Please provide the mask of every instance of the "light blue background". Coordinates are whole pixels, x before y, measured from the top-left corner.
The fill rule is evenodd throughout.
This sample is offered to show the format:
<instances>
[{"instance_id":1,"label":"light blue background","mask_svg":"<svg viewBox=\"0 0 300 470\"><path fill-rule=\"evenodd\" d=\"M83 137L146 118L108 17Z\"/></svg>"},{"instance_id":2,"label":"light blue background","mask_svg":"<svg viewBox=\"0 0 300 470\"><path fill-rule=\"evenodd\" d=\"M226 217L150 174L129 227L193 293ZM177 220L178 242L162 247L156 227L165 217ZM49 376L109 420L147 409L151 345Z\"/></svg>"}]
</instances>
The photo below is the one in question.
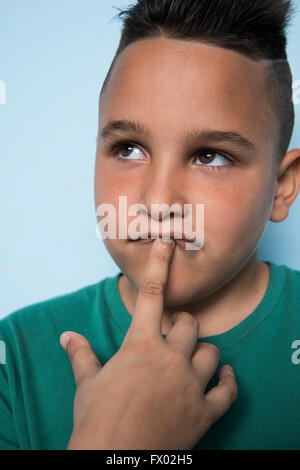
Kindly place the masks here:
<instances>
[{"instance_id":1,"label":"light blue background","mask_svg":"<svg viewBox=\"0 0 300 470\"><path fill-rule=\"evenodd\" d=\"M0 105L0 197L1 205L0 256L0 318L21 307L92 284L119 271L102 243L96 236L96 220L94 212L93 180L99 92L120 39L121 20L111 18L118 12L112 6L125 7L132 2L114 0L0 0L0 79L6 83L6 105ZM300 270L299 232L300 196L292 206L289 218L279 225L270 221L260 246L259 257ZM295 80L300 78L300 66L298 62L300 42L300 13L298 13L289 30L289 58ZM296 128L290 148L300 146L300 105L296 105Z\"/></svg>"}]
</instances>

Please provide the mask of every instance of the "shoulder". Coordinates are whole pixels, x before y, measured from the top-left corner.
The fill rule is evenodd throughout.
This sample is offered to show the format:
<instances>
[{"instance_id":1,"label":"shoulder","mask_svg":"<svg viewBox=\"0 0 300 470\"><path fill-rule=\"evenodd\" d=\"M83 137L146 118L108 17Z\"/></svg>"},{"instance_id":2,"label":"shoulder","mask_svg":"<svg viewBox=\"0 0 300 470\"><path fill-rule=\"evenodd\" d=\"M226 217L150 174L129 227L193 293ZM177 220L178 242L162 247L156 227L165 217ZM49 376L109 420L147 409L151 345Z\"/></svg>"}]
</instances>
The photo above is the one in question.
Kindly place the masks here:
<instances>
[{"instance_id":1,"label":"shoulder","mask_svg":"<svg viewBox=\"0 0 300 470\"><path fill-rule=\"evenodd\" d=\"M0 320L0 332L15 335L19 332L23 331L23 335L27 331L39 333L46 329L53 328L68 322L70 316L74 322L87 313L97 301L104 280L97 283L80 288L74 291L25 306L11 313Z\"/></svg>"},{"instance_id":2,"label":"shoulder","mask_svg":"<svg viewBox=\"0 0 300 470\"><path fill-rule=\"evenodd\" d=\"M296 307L300 308L300 270L296 269L290 267L285 265L281 265L282 269L284 269L285 273L284 295L286 295L291 303Z\"/></svg>"},{"instance_id":3,"label":"shoulder","mask_svg":"<svg viewBox=\"0 0 300 470\"><path fill-rule=\"evenodd\" d=\"M269 263L272 265L273 270L280 274L284 281L284 286L282 286L286 289L290 289L294 292L294 288L299 288L300 284L300 269L295 269L291 267L284 264L279 264L272 262Z\"/></svg>"},{"instance_id":4,"label":"shoulder","mask_svg":"<svg viewBox=\"0 0 300 470\"><path fill-rule=\"evenodd\" d=\"M272 276L273 282L273 287L272 285L274 291L280 291L279 301L286 311L291 310L295 312L300 312L300 269L295 269L291 267L284 264L278 264L273 262L269 262L271 269ZM300 318L300 315L297 316Z\"/></svg>"}]
</instances>

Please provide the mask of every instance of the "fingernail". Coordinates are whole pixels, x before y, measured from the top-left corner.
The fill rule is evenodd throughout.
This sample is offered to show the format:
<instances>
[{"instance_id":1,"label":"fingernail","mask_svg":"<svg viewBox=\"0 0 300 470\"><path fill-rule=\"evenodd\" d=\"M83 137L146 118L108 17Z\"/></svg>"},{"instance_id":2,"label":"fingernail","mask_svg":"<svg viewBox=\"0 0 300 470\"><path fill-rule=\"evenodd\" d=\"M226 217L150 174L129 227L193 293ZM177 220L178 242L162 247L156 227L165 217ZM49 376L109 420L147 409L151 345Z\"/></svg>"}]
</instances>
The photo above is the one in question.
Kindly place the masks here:
<instances>
[{"instance_id":1,"label":"fingernail","mask_svg":"<svg viewBox=\"0 0 300 470\"><path fill-rule=\"evenodd\" d=\"M62 334L60 338L60 343L63 348L66 349L66 347L70 339L70 336L67 334Z\"/></svg>"},{"instance_id":2,"label":"fingernail","mask_svg":"<svg viewBox=\"0 0 300 470\"><path fill-rule=\"evenodd\" d=\"M165 243L172 244L174 243L174 240L172 239L166 239L162 238L161 240Z\"/></svg>"},{"instance_id":3,"label":"fingernail","mask_svg":"<svg viewBox=\"0 0 300 470\"><path fill-rule=\"evenodd\" d=\"M173 314L171 320L172 325L174 325L180 312L177 312Z\"/></svg>"},{"instance_id":4,"label":"fingernail","mask_svg":"<svg viewBox=\"0 0 300 470\"><path fill-rule=\"evenodd\" d=\"M226 365L226 372L231 373L229 374L234 375L234 373L232 367L230 365Z\"/></svg>"}]
</instances>

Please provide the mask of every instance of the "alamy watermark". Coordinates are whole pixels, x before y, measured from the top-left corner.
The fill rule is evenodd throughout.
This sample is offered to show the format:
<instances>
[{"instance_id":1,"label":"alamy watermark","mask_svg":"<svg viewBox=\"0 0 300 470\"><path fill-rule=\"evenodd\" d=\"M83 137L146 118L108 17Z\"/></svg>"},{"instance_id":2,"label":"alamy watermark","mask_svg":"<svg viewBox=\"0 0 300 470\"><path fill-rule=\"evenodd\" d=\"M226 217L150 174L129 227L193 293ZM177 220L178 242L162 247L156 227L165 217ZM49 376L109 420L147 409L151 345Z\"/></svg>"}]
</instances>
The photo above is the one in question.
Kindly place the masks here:
<instances>
[{"instance_id":1,"label":"alamy watermark","mask_svg":"<svg viewBox=\"0 0 300 470\"><path fill-rule=\"evenodd\" d=\"M300 104L300 80L294 80L293 83L293 101L294 105L296 105Z\"/></svg>"},{"instance_id":2,"label":"alamy watermark","mask_svg":"<svg viewBox=\"0 0 300 470\"><path fill-rule=\"evenodd\" d=\"M0 104L6 104L6 85L4 81L0 80Z\"/></svg>"},{"instance_id":3,"label":"alamy watermark","mask_svg":"<svg viewBox=\"0 0 300 470\"><path fill-rule=\"evenodd\" d=\"M2 340L0 340L0 364L6 364L6 346L4 341Z\"/></svg>"},{"instance_id":4,"label":"alamy watermark","mask_svg":"<svg viewBox=\"0 0 300 470\"><path fill-rule=\"evenodd\" d=\"M294 340L291 346L292 349L296 349L295 350L292 354L291 360L293 364L297 365L300 364L300 340Z\"/></svg>"},{"instance_id":5,"label":"alamy watermark","mask_svg":"<svg viewBox=\"0 0 300 470\"><path fill-rule=\"evenodd\" d=\"M149 214L147 208L144 204L132 204L128 207L127 200L127 196L119 196L118 219L118 225L117 222L117 213L114 205L107 203L100 204L97 208L96 213L98 221L96 231L98 238L105 239L127 239L133 241L159 238L181 240L185 241L185 250L199 250L203 248L204 244L204 204L195 204L195 216L193 217L193 204L185 204L182 212L182 205L175 203L170 206L167 204L151 204L151 213ZM159 214L164 214L162 222L159 222ZM171 228L171 214L175 214ZM136 217L128 223L128 217ZM149 216L150 214L150 227L149 224Z\"/></svg>"}]
</instances>

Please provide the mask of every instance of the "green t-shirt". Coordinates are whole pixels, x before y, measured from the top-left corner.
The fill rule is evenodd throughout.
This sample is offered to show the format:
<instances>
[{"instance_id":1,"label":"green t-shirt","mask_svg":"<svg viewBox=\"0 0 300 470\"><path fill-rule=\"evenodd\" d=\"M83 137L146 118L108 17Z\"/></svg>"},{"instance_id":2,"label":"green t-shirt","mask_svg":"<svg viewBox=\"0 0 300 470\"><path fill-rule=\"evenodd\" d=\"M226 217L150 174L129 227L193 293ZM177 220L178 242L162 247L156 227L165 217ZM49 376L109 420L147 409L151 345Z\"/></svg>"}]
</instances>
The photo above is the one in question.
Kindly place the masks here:
<instances>
[{"instance_id":1,"label":"green t-shirt","mask_svg":"<svg viewBox=\"0 0 300 470\"><path fill-rule=\"evenodd\" d=\"M72 431L73 421L73 402L76 388L72 368L67 355L60 345L59 338L63 331L72 330L84 335L89 341L95 353L103 365L115 354L120 347L131 322L131 318L120 297L117 285L119 274L65 295L60 296L19 309L0 321L0 337L2 348L2 360L6 364L0 364L0 449L66 449ZM237 378L239 396L230 409L206 434L193 449L300 449L300 272L283 265L267 262L270 266L270 281L264 297L253 313L232 329L219 335L198 339L199 342L208 341L220 348L221 358L218 368L207 389L217 384L217 373L222 364L229 363L233 368Z\"/></svg>"}]
</instances>

